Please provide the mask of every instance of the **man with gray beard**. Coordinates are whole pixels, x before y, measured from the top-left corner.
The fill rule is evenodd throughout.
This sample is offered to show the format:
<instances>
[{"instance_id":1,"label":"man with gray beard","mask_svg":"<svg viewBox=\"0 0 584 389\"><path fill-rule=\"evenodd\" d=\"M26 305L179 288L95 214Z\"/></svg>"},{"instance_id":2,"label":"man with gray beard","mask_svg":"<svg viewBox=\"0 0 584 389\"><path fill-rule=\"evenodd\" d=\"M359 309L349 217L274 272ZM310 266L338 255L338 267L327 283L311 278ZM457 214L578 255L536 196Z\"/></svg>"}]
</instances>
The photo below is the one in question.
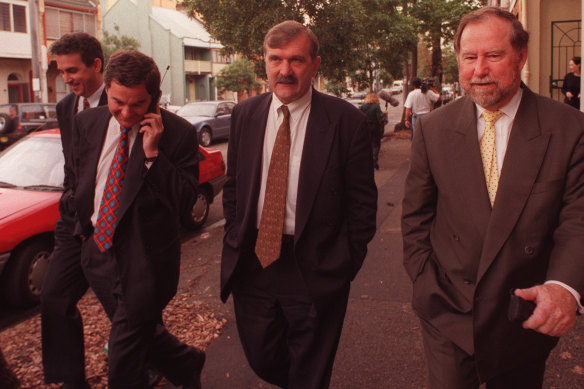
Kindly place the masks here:
<instances>
[{"instance_id":1,"label":"man with gray beard","mask_svg":"<svg viewBox=\"0 0 584 389\"><path fill-rule=\"evenodd\" d=\"M584 292L584 273L581 262L584 240L584 115L568 106L535 94L520 81L521 70L527 59L528 34L513 14L495 7L487 7L463 16L455 37L460 82L467 96L429 114L417 121L403 205L402 229L404 245L404 264L413 284L413 307L420 319L429 375L429 388L469 389L486 382L486 388L542 388L546 358L561 336L575 324L576 313L583 310L581 297Z\"/></svg>"}]
</instances>

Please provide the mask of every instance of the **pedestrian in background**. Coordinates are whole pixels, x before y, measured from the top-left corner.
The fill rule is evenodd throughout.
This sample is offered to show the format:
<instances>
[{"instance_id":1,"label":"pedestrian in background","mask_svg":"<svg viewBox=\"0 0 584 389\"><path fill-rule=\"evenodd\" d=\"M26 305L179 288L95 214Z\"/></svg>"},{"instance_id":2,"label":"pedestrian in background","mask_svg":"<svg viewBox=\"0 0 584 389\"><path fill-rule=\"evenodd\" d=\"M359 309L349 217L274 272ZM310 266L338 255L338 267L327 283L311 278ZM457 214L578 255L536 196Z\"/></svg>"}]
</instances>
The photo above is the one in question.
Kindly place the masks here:
<instances>
[{"instance_id":1,"label":"pedestrian in background","mask_svg":"<svg viewBox=\"0 0 584 389\"><path fill-rule=\"evenodd\" d=\"M378 158L380 150L381 141L384 131L384 126L386 122L386 118L387 112L383 112L381 111L379 99L375 93L372 92L367 94L364 103L360 106L360 110L367 116L367 122L371 139L373 160L375 169L379 169Z\"/></svg>"},{"instance_id":2,"label":"pedestrian in background","mask_svg":"<svg viewBox=\"0 0 584 389\"><path fill-rule=\"evenodd\" d=\"M420 320L429 376L429 389L478 389L481 382L489 389L542 388L546 359L559 338L574 325L577 311L584 312L580 299L584 291L584 269L581 262L584 249L584 114L565 105L534 93L521 82L521 71L527 59L529 35L514 15L498 7L486 7L463 16L454 38L460 82L467 95L421 118L418 122L404 194L402 224L405 268L413 283L413 308Z\"/></svg>"},{"instance_id":3,"label":"pedestrian in background","mask_svg":"<svg viewBox=\"0 0 584 389\"><path fill-rule=\"evenodd\" d=\"M180 247L179 226L180 212L195 203L198 178L198 147L195 128L185 120L159 107L161 76L153 59L137 51L118 51L109 60L104 76L109 105L80 112L74 119L74 195L77 220L75 232L82 241L81 264L85 276L111 322L108 344L108 388L113 389L143 389L149 386L148 369L155 369L175 385L182 385L183 389L199 389L201 372L205 359L205 353L180 341L166 330L162 321L162 311L176 293L180 269Z\"/></svg>"},{"instance_id":4,"label":"pedestrian in background","mask_svg":"<svg viewBox=\"0 0 584 389\"><path fill-rule=\"evenodd\" d=\"M73 195L73 119L78 112L108 103L103 80L104 57L100 43L96 38L88 34L79 32L65 35L51 45L51 53L56 57L57 69L72 92L59 101L56 108L60 131L65 164L64 190L59 202L60 217L56 223L54 236L55 244L43 283L41 294L41 321L43 366L46 383L64 382L64 389L89 389L85 376L84 339L82 318L77 308L77 304L89 287L81 267L81 241L74 234L76 212Z\"/></svg>"},{"instance_id":5,"label":"pedestrian in background","mask_svg":"<svg viewBox=\"0 0 584 389\"><path fill-rule=\"evenodd\" d=\"M440 94L432 87L427 84L422 82L422 80L416 77L411 81L414 88L408 95L404 104L406 111L405 116L407 128L411 128L411 138L413 139L416 120L422 116L430 112L433 108L435 103L441 100Z\"/></svg>"},{"instance_id":6,"label":"pedestrian in background","mask_svg":"<svg viewBox=\"0 0 584 389\"><path fill-rule=\"evenodd\" d=\"M285 21L269 30L264 39L264 54L270 92L243 101L233 109L229 141L227 178L223 191L225 230L221 268L221 297L224 303L232 292L237 326L245 354L254 372L266 382L289 389L321 389L328 388L346 311L351 281L360 269L376 227L377 191L372 167L371 144L365 117L350 103L314 90L311 84L320 63L318 38L306 26L294 21Z\"/></svg>"},{"instance_id":7,"label":"pedestrian in background","mask_svg":"<svg viewBox=\"0 0 584 389\"><path fill-rule=\"evenodd\" d=\"M565 75L561 90L565 97L564 102L580 110L580 93L581 71L581 57L576 56L569 60L569 66L570 72Z\"/></svg>"}]
</instances>

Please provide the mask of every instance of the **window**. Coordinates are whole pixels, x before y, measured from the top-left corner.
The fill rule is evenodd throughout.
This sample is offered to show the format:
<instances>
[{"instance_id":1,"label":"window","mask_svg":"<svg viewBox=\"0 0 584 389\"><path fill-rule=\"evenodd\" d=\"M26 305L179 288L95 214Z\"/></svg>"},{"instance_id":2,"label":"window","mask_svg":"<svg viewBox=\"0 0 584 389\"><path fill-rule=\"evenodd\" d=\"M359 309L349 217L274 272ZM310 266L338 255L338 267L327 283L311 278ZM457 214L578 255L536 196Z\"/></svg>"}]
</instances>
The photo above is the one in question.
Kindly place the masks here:
<instances>
[{"instance_id":1,"label":"window","mask_svg":"<svg viewBox=\"0 0 584 389\"><path fill-rule=\"evenodd\" d=\"M10 4L2 3L0 3L0 30L3 31L12 31L10 16Z\"/></svg>"},{"instance_id":2,"label":"window","mask_svg":"<svg viewBox=\"0 0 584 389\"><path fill-rule=\"evenodd\" d=\"M218 50L213 50L213 62L218 63L223 63L228 64L233 62L233 55L222 55L220 51Z\"/></svg>"},{"instance_id":3,"label":"window","mask_svg":"<svg viewBox=\"0 0 584 389\"><path fill-rule=\"evenodd\" d=\"M27 33L26 6L4 3L0 3L0 30L12 32Z\"/></svg>"},{"instance_id":4,"label":"window","mask_svg":"<svg viewBox=\"0 0 584 389\"><path fill-rule=\"evenodd\" d=\"M56 8L46 7L45 11L46 27L46 34L48 39L58 39L65 34L73 32L85 32L93 36L96 36L96 29L95 14L91 13L87 13L64 10Z\"/></svg>"},{"instance_id":5,"label":"window","mask_svg":"<svg viewBox=\"0 0 584 389\"><path fill-rule=\"evenodd\" d=\"M27 31L26 14L26 8L23 6L17 5L13 5L13 14L14 28L14 32L26 33Z\"/></svg>"}]
</instances>

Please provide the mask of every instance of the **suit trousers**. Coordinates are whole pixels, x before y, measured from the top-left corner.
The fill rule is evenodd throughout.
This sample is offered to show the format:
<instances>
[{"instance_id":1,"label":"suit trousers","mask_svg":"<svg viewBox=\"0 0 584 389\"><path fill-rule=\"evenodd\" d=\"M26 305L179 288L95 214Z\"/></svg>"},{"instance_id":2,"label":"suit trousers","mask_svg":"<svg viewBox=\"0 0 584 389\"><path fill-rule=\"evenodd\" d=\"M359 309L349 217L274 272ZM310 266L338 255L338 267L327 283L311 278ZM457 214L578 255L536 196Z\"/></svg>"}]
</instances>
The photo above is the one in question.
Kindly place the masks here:
<instances>
[{"instance_id":1,"label":"suit trousers","mask_svg":"<svg viewBox=\"0 0 584 389\"><path fill-rule=\"evenodd\" d=\"M433 326L420 318L424 346L428 369L428 389L478 389L481 383L473 355L468 354L444 336ZM486 389L542 389L546 361L548 356L545 357L526 362L518 368L502 373L497 376L486 381Z\"/></svg>"},{"instance_id":2,"label":"suit trousers","mask_svg":"<svg viewBox=\"0 0 584 389\"><path fill-rule=\"evenodd\" d=\"M55 245L44 280L41 295L41 323L43 368L46 382L77 382L85 380L83 323L77 304L88 288L88 284L83 273L80 262L81 252L81 243L79 239L73 236L73 227L74 223L71 217L62 212L61 218L57 221L55 229Z\"/></svg>"},{"instance_id":3,"label":"suit trousers","mask_svg":"<svg viewBox=\"0 0 584 389\"><path fill-rule=\"evenodd\" d=\"M251 367L258 376L269 383L285 388L294 389L315 389L328 388L348 302L349 284L339 293L330 297L330 303L325 306L316 306L309 294L293 255L293 242L283 244L280 259L264 269L256 265L236 282L233 289L234 307L238 331L245 354ZM259 263L257 256L253 255L248 260Z\"/></svg>"},{"instance_id":4,"label":"suit trousers","mask_svg":"<svg viewBox=\"0 0 584 389\"><path fill-rule=\"evenodd\" d=\"M125 300L122 291L117 261L111 249L104 253L100 252L91 236L83 243L81 264L91 287L102 305L111 323L111 328L108 346L108 363L109 367L108 380L110 389L142 389L147 387L148 381L148 370L153 368L159 371L170 381L175 385L191 384L198 362L198 355L195 349L181 342L166 330L162 324L162 311L159 319L154 321L137 322L128 317Z\"/></svg>"}]
</instances>

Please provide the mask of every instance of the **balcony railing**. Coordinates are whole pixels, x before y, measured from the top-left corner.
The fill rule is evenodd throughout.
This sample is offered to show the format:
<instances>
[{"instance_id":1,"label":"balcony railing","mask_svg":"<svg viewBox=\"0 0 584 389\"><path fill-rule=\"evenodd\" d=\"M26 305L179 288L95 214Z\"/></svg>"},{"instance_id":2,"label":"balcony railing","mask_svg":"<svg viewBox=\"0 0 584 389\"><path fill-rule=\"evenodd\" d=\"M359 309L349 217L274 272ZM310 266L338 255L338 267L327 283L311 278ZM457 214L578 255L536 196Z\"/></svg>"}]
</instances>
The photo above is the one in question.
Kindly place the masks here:
<instances>
[{"instance_id":1,"label":"balcony railing","mask_svg":"<svg viewBox=\"0 0 584 389\"><path fill-rule=\"evenodd\" d=\"M210 61L192 60L185 60L185 71L187 72L198 73L198 74L205 73L211 73L212 71L212 62Z\"/></svg>"}]
</instances>

